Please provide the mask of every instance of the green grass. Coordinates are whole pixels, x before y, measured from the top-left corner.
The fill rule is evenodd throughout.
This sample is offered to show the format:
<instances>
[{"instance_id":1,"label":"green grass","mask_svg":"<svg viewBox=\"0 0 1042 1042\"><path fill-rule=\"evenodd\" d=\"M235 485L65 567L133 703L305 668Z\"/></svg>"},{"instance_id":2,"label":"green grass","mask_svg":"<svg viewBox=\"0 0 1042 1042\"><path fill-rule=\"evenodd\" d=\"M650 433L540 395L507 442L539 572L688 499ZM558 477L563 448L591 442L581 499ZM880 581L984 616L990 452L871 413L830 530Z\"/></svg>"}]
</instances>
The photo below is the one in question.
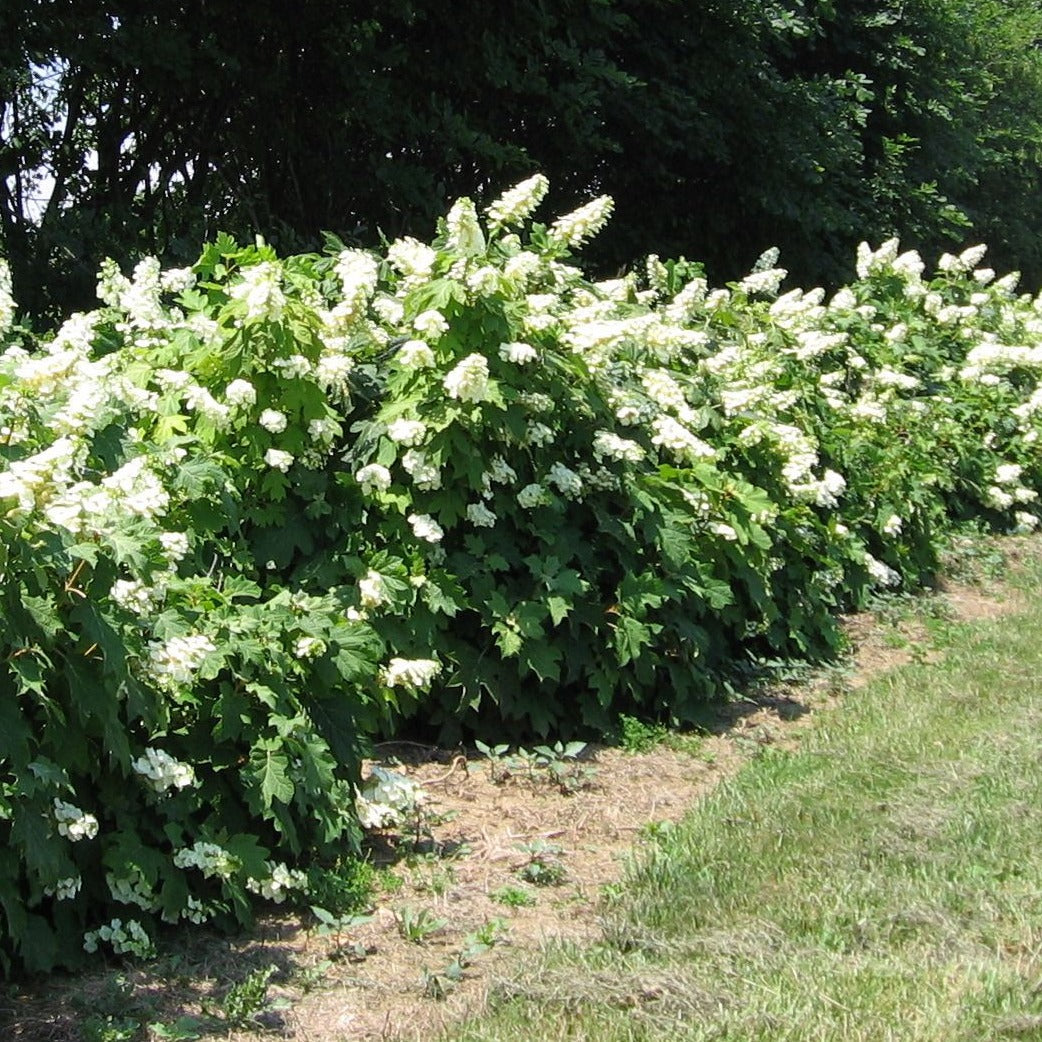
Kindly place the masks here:
<instances>
[{"instance_id":1,"label":"green grass","mask_svg":"<svg viewBox=\"0 0 1042 1042\"><path fill-rule=\"evenodd\" d=\"M652 838L621 892L605 910L605 942L595 948L558 950L522 967L500 988L493 1015L451 1031L448 1038L487 1042L543 1037L592 1040L648 1039L968 1042L1042 1038L1042 596L1042 566L1036 561L1021 568L1025 610L991 622L932 624L926 628L943 659L913 664L881 677L817 718L795 752L767 748L677 827Z\"/></svg>"}]
</instances>

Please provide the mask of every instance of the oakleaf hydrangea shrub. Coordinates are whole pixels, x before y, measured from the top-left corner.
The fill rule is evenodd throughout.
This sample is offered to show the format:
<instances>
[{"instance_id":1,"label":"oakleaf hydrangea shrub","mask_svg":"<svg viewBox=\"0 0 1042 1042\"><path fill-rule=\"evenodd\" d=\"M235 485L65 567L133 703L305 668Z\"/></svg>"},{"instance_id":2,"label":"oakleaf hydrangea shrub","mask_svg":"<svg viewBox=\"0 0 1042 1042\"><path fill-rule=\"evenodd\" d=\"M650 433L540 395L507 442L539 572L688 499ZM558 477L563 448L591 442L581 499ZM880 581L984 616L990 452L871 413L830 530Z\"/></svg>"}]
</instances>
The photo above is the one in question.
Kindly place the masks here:
<instances>
[{"instance_id":1,"label":"oakleaf hydrangea shrub","mask_svg":"<svg viewBox=\"0 0 1042 1042\"><path fill-rule=\"evenodd\" d=\"M198 275L143 262L129 281L106 265L99 289L105 308L71 318L54 337L30 349L16 341L0 356L0 564L2 760L0 901L4 922L0 952L4 969L72 965L89 952L146 954L161 924L249 918L257 899L307 898L308 870L355 848L360 835L353 806L362 735L378 727L384 716L375 679L383 657L381 640L355 609L356 588L289 582L256 553L268 551L254 535L287 498L270 453L281 450L263 410L293 416L296 428L337 422L322 383L283 375L284 360L321 351L285 304L285 327L256 323L260 283L238 278L228 293L196 287ZM318 463L332 438L314 437L308 463ZM259 259L248 275L267 270Z\"/></svg>"},{"instance_id":2,"label":"oakleaf hydrangea shrub","mask_svg":"<svg viewBox=\"0 0 1042 1042\"><path fill-rule=\"evenodd\" d=\"M620 714L690 720L742 661L827 651L837 644L836 615L880 589L917 585L932 572L944 532L967 517L1021 532L1038 525L1042 303L982 266L983 247L942 258L934 275L894 241L858 251L856 281L839 292L788 290L772 250L743 281L712 290L697 264L654 258L622 279L591 281L574 257L611 215L606 197L548 224L533 221L548 184L536 175L480 213L460 199L429 243L399 238L377 254L330 241L329 255L280 258L268 247L217 239L190 270L165 271L148 258L127 275L107 260L99 277L99 308L38 339L14 325L15 307L0 266L0 599L0 713L0 902L5 970L70 965L92 953L147 955L165 923L246 920L258 902L305 901L324 885L319 871L355 848L364 742L413 720L451 733L489 728L528 736L609 729Z\"/></svg>"}]
</instances>

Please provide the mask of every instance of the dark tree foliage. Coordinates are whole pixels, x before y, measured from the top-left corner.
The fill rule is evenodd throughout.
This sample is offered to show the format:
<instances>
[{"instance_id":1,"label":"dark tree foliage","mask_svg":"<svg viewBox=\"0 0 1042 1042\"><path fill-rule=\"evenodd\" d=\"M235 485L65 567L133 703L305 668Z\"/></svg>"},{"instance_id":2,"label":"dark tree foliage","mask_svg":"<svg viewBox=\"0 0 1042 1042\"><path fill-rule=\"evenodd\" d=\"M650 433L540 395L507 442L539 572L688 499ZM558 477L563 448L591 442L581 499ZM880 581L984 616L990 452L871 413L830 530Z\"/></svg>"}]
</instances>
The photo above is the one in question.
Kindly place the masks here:
<instances>
[{"instance_id":1,"label":"dark tree foliage","mask_svg":"<svg viewBox=\"0 0 1042 1042\"><path fill-rule=\"evenodd\" d=\"M776 243L795 279L828 282L846 275L854 243L895 233L931 252L968 240L989 240L1001 265L1022 265L1032 282L1042 277L1040 155L1042 136L1041 0L509 0L503 3L427 0L306 0L302 2L197 0L141 5L124 0L7 0L0 11L0 248L13 264L18 299L33 313L89 306L99 258L157 252L172 263L193 258L199 242L220 230L264 236L287 250L316 246L324 230L361 243L406 233L424 234L454 196L488 197L538 169L550 176L559 206L605 190L617 198L617 214L596 258L607 271L649 252L705 259L716 280L739 276L763 248Z\"/></svg>"},{"instance_id":2,"label":"dark tree foliage","mask_svg":"<svg viewBox=\"0 0 1042 1042\"><path fill-rule=\"evenodd\" d=\"M705 259L718 278L736 277L769 244L781 246L783 262L802 283L847 278L853 249L861 238L880 239L895 233L932 254L965 240L992 242L1003 265L1022 265L1035 282L1042 276L1042 253L1032 231L1042 216L1039 161L1042 142L1042 63L1035 42L1042 39L1042 6L1035 1L996 3L991 0L824 0L802 3L637 0L626 7L642 30L629 36L617 59L642 82L609 117L609 131L623 146L609 186L619 205L610 240L620 257L651 248Z\"/></svg>"}]
</instances>

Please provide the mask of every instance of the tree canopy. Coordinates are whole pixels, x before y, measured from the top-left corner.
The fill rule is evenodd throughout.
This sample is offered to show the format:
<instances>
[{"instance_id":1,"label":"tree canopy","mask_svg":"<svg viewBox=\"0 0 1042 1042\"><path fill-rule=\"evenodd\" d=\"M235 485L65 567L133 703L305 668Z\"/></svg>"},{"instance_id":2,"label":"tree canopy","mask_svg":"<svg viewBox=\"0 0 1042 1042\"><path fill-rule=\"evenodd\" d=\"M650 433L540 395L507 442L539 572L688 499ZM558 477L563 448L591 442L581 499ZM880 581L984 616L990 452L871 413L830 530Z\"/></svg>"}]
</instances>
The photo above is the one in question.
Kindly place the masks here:
<instances>
[{"instance_id":1,"label":"tree canopy","mask_svg":"<svg viewBox=\"0 0 1042 1042\"><path fill-rule=\"evenodd\" d=\"M405 233L425 235L453 196L489 197L536 169L548 174L561 198L610 192L618 210L595 260L609 271L649 251L704 259L717 280L736 278L767 245L780 246L784 263L801 282L840 280L855 242L900 232L909 244L935 251L969 239L990 241L1000 264L1021 266L1031 281L1042 279L1042 248L1034 231L1042 206L1039 175L1042 138L1042 4L1037 0L578 0L440 4L434 0L311 0L304 4L186 0L142 8L125 0L9 0L0 17L0 249L11 261L18 296L32 312L64 311L90 303L99 258L154 252L172 261L189 259L218 231L262 235L287 249L316 246L325 230L364 245Z\"/></svg>"}]
</instances>

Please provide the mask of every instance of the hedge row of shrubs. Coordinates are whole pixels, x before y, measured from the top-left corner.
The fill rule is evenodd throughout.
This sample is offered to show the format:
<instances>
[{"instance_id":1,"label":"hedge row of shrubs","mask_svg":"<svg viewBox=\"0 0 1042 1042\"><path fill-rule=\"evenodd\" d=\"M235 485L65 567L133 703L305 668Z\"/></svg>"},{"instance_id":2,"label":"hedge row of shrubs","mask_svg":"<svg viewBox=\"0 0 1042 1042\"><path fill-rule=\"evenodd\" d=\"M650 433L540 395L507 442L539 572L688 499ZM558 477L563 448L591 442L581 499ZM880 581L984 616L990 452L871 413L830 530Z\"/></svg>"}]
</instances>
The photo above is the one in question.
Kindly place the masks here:
<instances>
[{"instance_id":1,"label":"hedge row of shrubs","mask_svg":"<svg viewBox=\"0 0 1042 1042\"><path fill-rule=\"evenodd\" d=\"M100 307L43 336L22 328L0 278L0 660L0 955L5 971L75 965L92 951L147 954L163 922L247 919L258 898L315 901L336 882L328 869L358 847L355 789L367 740L416 720L450 733L552 734L610 730L621 714L690 721L742 662L826 652L838 644L836 615L882 587L916 586L934 571L941 539L954 522L977 517L1000 529L1032 530L1039 522L1042 299L1016 295L1016 278L982 268L983 246L941 259L936 275L894 241L858 251L857 280L837 293L780 291L785 275L769 253L742 282L711 290L696 264L649 257L643 270L604 283L589 280L571 257L611 214L606 197L548 225L531 222L548 185L538 176L509 191L481 219L467 199L455 204L431 245L406 238L375 254L331 242L328 254L278 258L269 247L217 239L190 270L165 271L147 258L128 277L107 260L99 278Z\"/></svg>"}]
</instances>

